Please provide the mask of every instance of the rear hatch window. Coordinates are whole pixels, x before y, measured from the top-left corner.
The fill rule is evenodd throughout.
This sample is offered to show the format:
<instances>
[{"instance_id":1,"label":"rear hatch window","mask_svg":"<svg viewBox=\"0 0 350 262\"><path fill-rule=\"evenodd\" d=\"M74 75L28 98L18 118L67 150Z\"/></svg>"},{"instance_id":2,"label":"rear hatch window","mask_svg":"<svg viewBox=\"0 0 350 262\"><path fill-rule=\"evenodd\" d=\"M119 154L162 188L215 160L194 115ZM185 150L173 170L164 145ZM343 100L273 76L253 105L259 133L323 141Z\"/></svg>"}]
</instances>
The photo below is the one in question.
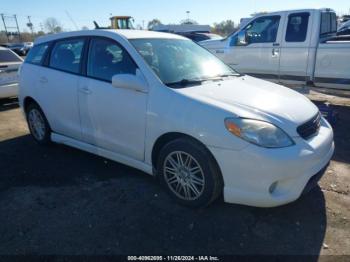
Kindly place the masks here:
<instances>
[{"instance_id":1,"label":"rear hatch window","mask_svg":"<svg viewBox=\"0 0 350 262\"><path fill-rule=\"evenodd\" d=\"M8 50L0 50L0 63L7 63L18 62L22 62L20 58L15 55L15 54Z\"/></svg>"}]
</instances>

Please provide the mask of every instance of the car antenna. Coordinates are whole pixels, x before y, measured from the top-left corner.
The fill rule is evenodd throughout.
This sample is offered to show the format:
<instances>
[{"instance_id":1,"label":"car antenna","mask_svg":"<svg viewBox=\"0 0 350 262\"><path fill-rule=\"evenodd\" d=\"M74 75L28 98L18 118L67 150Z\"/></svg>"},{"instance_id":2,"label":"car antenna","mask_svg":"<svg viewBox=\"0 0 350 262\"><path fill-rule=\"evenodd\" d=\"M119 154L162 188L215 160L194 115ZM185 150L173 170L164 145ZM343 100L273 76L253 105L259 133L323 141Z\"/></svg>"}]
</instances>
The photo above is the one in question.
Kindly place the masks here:
<instances>
[{"instance_id":1,"label":"car antenna","mask_svg":"<svg viewBox=\"0 0 350 262\"><path fill-rule=\"evenodd\" d=\"M94 25L95 25L95 29L100 29L100 27L96 21L93 21Z\"/></svg>"},{"instance_id":2,"label":"car antenna","mask_svg":"<svg viewBox=\"0 0 350 262\"><path fill-rule=\"evenodd\" d=\"M96 21L93 21L94 25L95 25L95 29L111 29L108 27L100 27Z\"/></svg>"}]
</instances>

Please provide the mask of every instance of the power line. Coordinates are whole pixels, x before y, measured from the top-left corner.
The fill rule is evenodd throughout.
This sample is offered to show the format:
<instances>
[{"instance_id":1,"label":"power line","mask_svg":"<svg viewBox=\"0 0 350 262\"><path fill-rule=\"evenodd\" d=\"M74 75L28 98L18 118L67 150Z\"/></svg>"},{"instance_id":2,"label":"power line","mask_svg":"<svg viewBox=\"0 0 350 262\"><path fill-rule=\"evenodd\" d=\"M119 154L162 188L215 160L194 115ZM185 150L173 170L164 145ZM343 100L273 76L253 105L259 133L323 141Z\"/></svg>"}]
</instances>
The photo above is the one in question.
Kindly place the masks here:
<instances>
[{"instance_id":1,"label":"power line","mask_svg":"<svg viewBox=\"0 0 350 262\"><path fill-rule=\"evenodd\" d=\"M75 26L76 30L79 30L79 28L73 19L70 14L66 9L65 11L68 17L74 26Z\"/></svg>"}]
</instances>

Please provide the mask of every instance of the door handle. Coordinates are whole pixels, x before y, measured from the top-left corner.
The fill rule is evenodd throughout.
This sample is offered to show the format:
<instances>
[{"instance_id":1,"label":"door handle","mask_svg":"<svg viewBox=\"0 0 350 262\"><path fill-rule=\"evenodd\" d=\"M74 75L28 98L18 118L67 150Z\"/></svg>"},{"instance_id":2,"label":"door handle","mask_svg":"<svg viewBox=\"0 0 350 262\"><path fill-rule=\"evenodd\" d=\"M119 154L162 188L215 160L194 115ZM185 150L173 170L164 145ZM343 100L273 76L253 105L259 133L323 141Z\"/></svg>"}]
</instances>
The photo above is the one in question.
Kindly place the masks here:
<instances>
[{"instance_id":1,"label":"door handle","mask_svg":"<svg viewBox=\"0 0 350 262\"><path fill-rule=\"evenodd\" d=\"M93 92L87 87L82 87L81 89L80 87L80 92L85 94L88 95L89 95Z\"/></svg>"},{"instance_id":2,"label":"door handle","mask_svg":"<svg viewBox=\"0 0 350 262\"><path fill-rule=\"evenodd\" d=\"M216 50L216 53L219 54L224 54L226 52L223 50Z\"/></svg>"},{"instance_id":3,"label":"door handle","mask_svg":"<svg viewBox=\"0 0 350 262\"><path fill-rule=\"evenodd\" d=\"M273 46L280 46L280 44L278 43L273 43Z\"/></svg>"},{"instance_id":4,"label":"door handle","mask_svg":"<svg viewBox=\"0 0 350 262\"><path fill-rule=\"evenodd\" d=\"M48 83L48 79L45 77L41 77L40 80L40 82L44 84L47 83Z\"/></svg>"},{"instance_id":5,"label":"door handle","mask_svg":"<svg viewBox=\"0 0 350 262\"><path fill-rule=\"evenodd\" d=\"M273 48L272 51L272 57L279 57L280 50L278 49L280 48Z\"/></svg>"}]
</instances>

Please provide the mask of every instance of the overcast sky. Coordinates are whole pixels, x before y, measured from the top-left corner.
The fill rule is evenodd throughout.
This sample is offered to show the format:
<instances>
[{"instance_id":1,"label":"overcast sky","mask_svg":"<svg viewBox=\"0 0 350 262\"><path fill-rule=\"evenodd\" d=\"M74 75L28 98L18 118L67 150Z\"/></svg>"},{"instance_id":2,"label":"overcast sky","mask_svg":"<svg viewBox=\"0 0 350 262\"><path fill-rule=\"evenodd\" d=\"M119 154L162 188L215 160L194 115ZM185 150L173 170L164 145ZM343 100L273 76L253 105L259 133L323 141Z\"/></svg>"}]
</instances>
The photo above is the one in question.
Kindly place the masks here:
<instances>
[{"instance_id":1,"label":"overcast sky","mask_svg":"<svg viewBox=\"0 0 350 262\"><path fill-rule=\"evenodd\" d=\"M0 6L0 13L5 13L10 15L17 14L21 30L26 28L27 16L31 16L32 21L36 31L40 30L40 25L47 17L54 17L58 19L65 30L75 30L74 22L79 28L86 26L93 29L93 20L98 21L101 26L108 26L110 14L117 15L132 15L135 19L135 24L143 24L147 25L148 21L158 17L163 23L177 23L181 20L186 18L186 11L190 11L190 18L202 24L211 24L229 19L233 20L237 23L243 17L247 17L254 12L283 10L290 9L317 8L327 7L335 9L338 13L343 14L349 13L350 5L350 0L306 0L302 1L290 0L248 0L244 1L224 0L146 0L55 0L42 0L26 1L22 0L8 1L3 0ZM2 21L0 21L0 29L3 29ZM69 15L73 18L74 23L69 19Z\"/></svg>"}]
</instances>

